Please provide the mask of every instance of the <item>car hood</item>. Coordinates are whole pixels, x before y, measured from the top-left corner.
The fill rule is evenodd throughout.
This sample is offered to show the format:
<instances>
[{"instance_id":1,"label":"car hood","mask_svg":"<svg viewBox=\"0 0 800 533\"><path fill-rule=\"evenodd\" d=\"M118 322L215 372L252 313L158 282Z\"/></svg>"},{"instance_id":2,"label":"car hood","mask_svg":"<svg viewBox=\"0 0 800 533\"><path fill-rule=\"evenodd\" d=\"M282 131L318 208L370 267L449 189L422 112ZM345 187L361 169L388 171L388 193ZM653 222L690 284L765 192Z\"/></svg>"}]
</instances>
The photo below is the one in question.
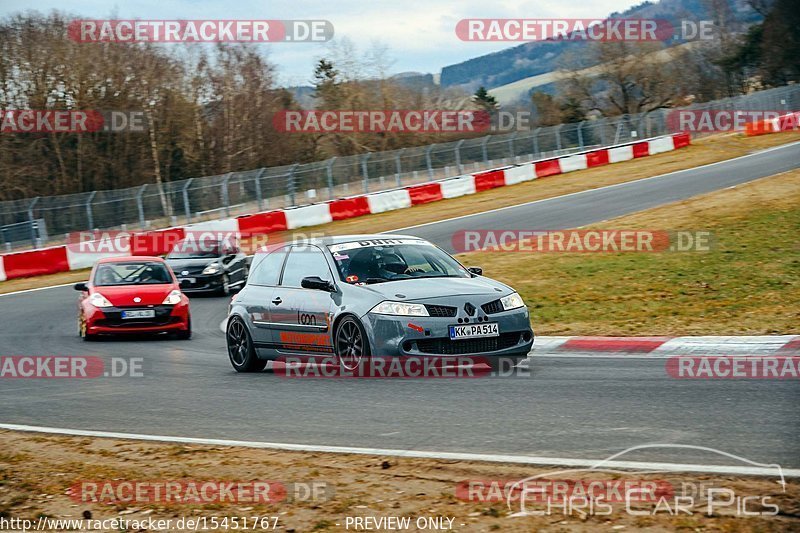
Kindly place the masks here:
<instances>
[{"instance_id":1,"label":"car hood","mask_svg":"<svg viewBox=\"0 0 800 533\"><path fill-rule=\"evenodd\" d=\"M177 288L174 284L155 284L151 285L134 285L94 287L94 291L101 294L113 305L117 307L144 305L160 305L171 291ZM141 298L140 302L134 301L134 298Z\"/></svg>"},{"instance_id":2,"label":"car hood","mask_svg":"<svg viewBox=\"0 0 800 533\"><path fill-rule=\"evenodd\" d=\"M408 301L459 295L470 295L489 294L504 296L512 291L507 286L491 279L480 276L473 278L433 278L401 280L397 281L379 283L363 286L368 289L379 294L387 299ZM406 296L404 298L398 297L398 294Z\"/></svg>"}]
</instances>

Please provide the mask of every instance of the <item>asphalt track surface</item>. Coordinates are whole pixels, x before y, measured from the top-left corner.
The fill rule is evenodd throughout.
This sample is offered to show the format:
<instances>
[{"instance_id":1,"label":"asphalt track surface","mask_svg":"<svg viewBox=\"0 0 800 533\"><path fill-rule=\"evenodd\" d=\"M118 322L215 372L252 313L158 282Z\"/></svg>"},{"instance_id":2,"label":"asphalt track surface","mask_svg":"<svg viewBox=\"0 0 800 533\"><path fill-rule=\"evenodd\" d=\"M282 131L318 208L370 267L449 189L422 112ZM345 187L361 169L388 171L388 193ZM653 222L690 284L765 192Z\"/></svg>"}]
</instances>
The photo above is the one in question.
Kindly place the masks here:
<instances>
[{"instance_id":1,"label":"asphalt track surface","mask_svg":"<svg viewBox=\"0 0 800 533\"><path fill-rule=\"evenodd\" d=\"M509 454L599 460L632 446L648 443L678 443L716 448L761 463L777 463L786 468L800 468L800 384L795 380L677 380L666 376L664 359L636 359L532 357L530 363L531 375L488 379L411 380L289 379L268 372L252 375L235 373L228 362L220 324L226 315L227 298L192 298L194 337L189 341L157 339L111 340L86 344L77 337L76 294L71 286L0 296L0 355L88 355L144 358L144 377L73 380L43 379L0 379L0 423L171 436L429 451ZM404 230L447 246L453 232L460 229L554 229L576 227L800 167L800 142L748 157L658 177ZM625 458L631 460L733 465L730 459L694 450L656 449Z\"/></svg>"}]
</instances>

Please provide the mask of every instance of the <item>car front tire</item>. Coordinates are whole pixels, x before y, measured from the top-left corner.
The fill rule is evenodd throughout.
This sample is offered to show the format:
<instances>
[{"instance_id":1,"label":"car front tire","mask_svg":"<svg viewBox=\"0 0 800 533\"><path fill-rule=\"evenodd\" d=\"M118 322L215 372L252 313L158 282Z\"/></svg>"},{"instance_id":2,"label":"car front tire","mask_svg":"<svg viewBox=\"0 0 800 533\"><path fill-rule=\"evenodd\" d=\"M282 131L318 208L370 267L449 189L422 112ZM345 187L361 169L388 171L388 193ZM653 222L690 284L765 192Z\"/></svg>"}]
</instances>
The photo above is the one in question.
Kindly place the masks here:
<instances>
[{"instance_id":1,"label":"car front tire","mask_svg":"<svg viewBox=\"0 0 800 533\"><path fill-rule=\"evenodd\" d=\"M191 338L192 334L191 317L188 317L187 322L187 329L182 331L177 332L176 335L177 339L184 340L188 340Z\"/></svg>"},{"instance_id":2,"label":"car front tire","mask_svg":"<svg viewBox=\"0 0 800 533\"><path fill-rule=\"evenodd\" d=\"M231 294L230 279L228 274L224 274L222 278L220 287L218 291L220 295L224 296L228 296Z\"/></svg>"},{"instance_id":3,"label":"car front tire","mask_svg":"<svg viewBox=\"0 0 800 533\"><path fill-rule=\"evenodd\" d=\"M96 340L96 335L88 334L87 331L87 327L85 319L81 315L79 318L79 335L83 341L88 342Z\"/></svg>"},{"instance_id":4,"label":"car front tire","mask_svg":"<svg viewBox=\"0 0 800 533\"><path fill-rule=\"evenodd\" d=\"M234 316L229 318L226 330L226 341L228 354L232 365L237 372L259 372L265 368L267 361L259 359L256 354L252 339L244 321L239 316Z\"/></svg>"},{"instance_id":5,"label":"car front tire","mask_svg":"<svg viewBox=\"0 0 800 533\"><path fill-rule=\"evenodd\" d=\"M371 351L367 335L363 326L359 320L352 316L345 316L337 325L334 335L334 351L336 355L339 366L349 371L355 370L361 364L368 362L371 355Z\"/></svg>"}]
</instances>

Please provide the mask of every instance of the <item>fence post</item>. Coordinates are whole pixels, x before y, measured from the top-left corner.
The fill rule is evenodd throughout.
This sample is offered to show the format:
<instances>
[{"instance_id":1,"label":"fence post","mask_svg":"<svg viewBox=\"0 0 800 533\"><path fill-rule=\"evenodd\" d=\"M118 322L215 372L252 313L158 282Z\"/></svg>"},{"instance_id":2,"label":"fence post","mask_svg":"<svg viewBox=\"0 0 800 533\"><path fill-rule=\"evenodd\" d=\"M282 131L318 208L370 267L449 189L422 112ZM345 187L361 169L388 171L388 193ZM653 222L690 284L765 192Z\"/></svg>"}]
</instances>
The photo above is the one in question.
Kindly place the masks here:
<instances>
[{"instance_id":1,"label":"fence post","mask_svg":"<svg viewBox=\"0 0 800 533\"><path fill-rule=\"evenodd\" d=\"M621 118L617 120L617 127L615 131L615 136L613 145L614 144L619 144L619 140L621 135L622 122Z\"/></svg>"},{"instance_id":2,"label":"fence post","mask_svg":"<svg viewBox=\"0 0 800 533\"><path fill-rule=\"evenodd\" d=\"M578 125L578 127L577 131L578 135L579 149L582 150L584 149L584 141L582 129L585 121L581 121Z\"/></svg>"},{"instance_id":3,"label":"fence post","mask_svg":"<svg viewBox=\"0 0 800 533\"><path fill-rule=\"evenodd\" d=\"M396 152L395 156L396 168L396 183L399 188L402 184L401 175L402 171L401 154L405 151L405 147Z\"/></svg>"},{"instance_id":4,"label":"fence post","mask_svg":"<svg viewBox=\"0 0 800 533\"><path fill-rule=\"evenodd\" d=\"M369 190L369 186L368 179L369 181L368 173L368 169L367 164L369 159L372 154L371 153L367 153L362 157L361 161L363 180L363 185L364 193L368 194Z\"/></svg>"},{"instance_id":5,"label":"fence post","mask_svg":"<svg viewBox=\"0 0 800 533\"><path fill-rule=\"evenodd\" d=\"M487 144L491 137L491 135L486 135L483 139L481 143L482 153L484 163L488 163L489 162L488 155Z\"/></svg>"},{"instance_id":6,"label":"fence post","mask_svg":"<svg viewBox=\"0 0 800 533\"><path fill-rule=\"evenodd\" d=\"M427 147L426 152L426 160L427 168L430 180L434 180L434 175L432 165L431 153L436 144L432 144Z\"/></svg>"},{"instance_id":7,"label":"fence post","mask_svg":"<svg viewBox=\"0 0 800 533\"><path fill-rule=\"evenodd\" d=\"M266 168L261 168L255 178L254 182L257 202L257 208L259 212L263 210L262 202L263 196L262 198L262 193L260 181L261 178L266 171Z\"/></svg>"},{"instance_id":8,"label":"fence post","mask_svg":"<svg viewBox=\"0 0 800 533\"><path fill-rule=\"evenodd\" d=\"M456 143L454 149L455 155L455 159L458 175L463 174L463 166L462 168L460 149L466 139L461 139Z\"/></svg>"},{"instance_id":9,"label":"fence post","mask_svg":"<svg viewBox=\"0 0 800 533\"><path fill-rule=\"evenodd\" d=\"M560 131L563 126L563 124L558 124L555 128L554 132L556 140L557 149L559 153L559 156L562 149L562 146L560 134Z\"/></svg>"},{"instance_id":10,"label":"fence post","mask_svg":"<svg viewBox=\"0 0 800 533\"><path fill-rule=\"evenodd\" d=\"M182 190L182 195L184 203L184 209L187 223L191 223L191 214L190 203L188 193L188 189L192 182L193 182L194 178L189 178L186 182Z\"/></svg>"},{"instance_id":11,"label":"fence post","mask_svg":"<svg viewBox=\"0 0 800 533\"><path fill-rule=\"evenodd\" d=\"M538 157L540 152L539 150L539 146L538 135L542 128L541 127L537 127L534 131L533 138L533 158L534 160Z\"/></svg>"},{"instance_id":12,"label":"fence post","mask_svg":"<svg viewBox=\"0 0 800 533\"><path fill-rule=\"evenodd\" d=\"M334 189L333 170L333 166L338 156L333 156L328 162L326 166L327 180L327 184L329 192L329 200L334 200Z\"/></svg>"},{"instance_id":13,"label":"fence post","mask_svg":"<svg viewBox=\"0 0 800 533\"><path fill-rule=\"evenodd\" d=\"M300 164L293 164L290 168L287 174L287 187L289 191L291 207L296 205L296 185L295 181L294 176L295 171Z\"/></svg>"},{"instance_id":14,"label":"fence post","mask_svg":"<svg viewBox=\"0 0 800 533\"><path fill-rule=\"evenodd\" d=\"M136 199L138 212L140 223L141 228L144 229L145 227L145 218L143 205L143 201L142 197L147 187L147 183L141 187L139 189L136 194Z\"/></svg>"},{"instance_id":15,"label":"fence post","mask_svg":"<svg viewBox=\"0 0 800 533\"><path fill-rule=\"evenodd\" d=\"M228 184L233 172L228 172L224 177L221 186L221 199L223 204L226 218L230 216L230 205L229 195Z\"/></svg>"},{"instance_id":16,"label":"fence post","mask_svg":"<svg viewBox=\"0 0 800 533\"><path fill-rule=\"evenodd\" d=\"M508 142L510 158L511 158L512 162L516 154L515 153L514 143L519 132L515 131L516 132L511 133Z\"/></svg>"},{"instance_id":17,"label":"fence post","mask_svg":"<svg viewBox=\"0 0 800 533\"><path fill-rule=\"evenodd\" d=\"M33 248L38 248L37 243L37 232L35 227L34 208L38 202L40 197L36 196L31 202L28 207L28 214L30 230L31 241Z\"/></svg>"},{"instance_id":18,"label":"fence post","mask_svg":"<svg viewBox=\"0 0 800 533\"><path fill-rule=\"evenodd\" d=\"M86 212L90 230L94 230L94 224L93 215L91 207L91 203L95 196L97 191L92 191L89 196L85 204Z\"/></svg>"}]
</instances>

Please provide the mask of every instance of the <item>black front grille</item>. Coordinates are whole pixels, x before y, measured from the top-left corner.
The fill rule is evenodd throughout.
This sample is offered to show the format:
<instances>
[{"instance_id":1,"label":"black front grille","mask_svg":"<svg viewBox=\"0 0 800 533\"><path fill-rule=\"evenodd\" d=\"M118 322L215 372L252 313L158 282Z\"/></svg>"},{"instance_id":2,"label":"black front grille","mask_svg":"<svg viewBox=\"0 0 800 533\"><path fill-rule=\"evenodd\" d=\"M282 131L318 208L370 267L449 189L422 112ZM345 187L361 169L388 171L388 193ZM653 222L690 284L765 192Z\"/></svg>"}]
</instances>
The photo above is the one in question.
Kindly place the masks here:
<instances>
[{"instance_id":1,"label":"black front grille","mask_svg":"<svg viewBox=\"0 0 800 533\"><path fill-rule=\"evenodd\" d=\"M122 326L127 327L144 327L164 325L181 320L180 318L171 316L173 306L161 305L150 308L146 307L111 308L103 310L104 318L97 321L97 326L116 327ZM127 309L136 310L152 309L155 310L155 318L122 319L121 315L122 311Z\"/></svg>"},{"instance_id":2,"label":"black front grille","mask_svg":"<svg viewBox=\"0 0 800 533\"><path fill-rule=\"evenodd\" d=\"M437 305L426 305L425 306L428 312L431 317L455 317L457 313L457 309L456 307Z\"/></svg>"},{"instance_id":3,"label":"black front grille","mask_svg":"<svg viewBox=\"0 0 800 533\"><path fill-rule=\"evenodd\" d=\"M446 338L437 338L416 340L418 350L423 353L443 355L465 355L478 354L492 352L512 347L519 344L521 332L511 332L507 333L502 333L499 337L453 340Z\"/></svg>"},{"instance_id":4,"label":"black front grille","mask_svg":"<svg viewBox=\"0 0 800 533\"><path fill-rule=\"evenodd\" d=\"M495 314L504 311L501 301L498 299L482 305L481 307L485 314Z\"/></svg>"}]
</instances>

